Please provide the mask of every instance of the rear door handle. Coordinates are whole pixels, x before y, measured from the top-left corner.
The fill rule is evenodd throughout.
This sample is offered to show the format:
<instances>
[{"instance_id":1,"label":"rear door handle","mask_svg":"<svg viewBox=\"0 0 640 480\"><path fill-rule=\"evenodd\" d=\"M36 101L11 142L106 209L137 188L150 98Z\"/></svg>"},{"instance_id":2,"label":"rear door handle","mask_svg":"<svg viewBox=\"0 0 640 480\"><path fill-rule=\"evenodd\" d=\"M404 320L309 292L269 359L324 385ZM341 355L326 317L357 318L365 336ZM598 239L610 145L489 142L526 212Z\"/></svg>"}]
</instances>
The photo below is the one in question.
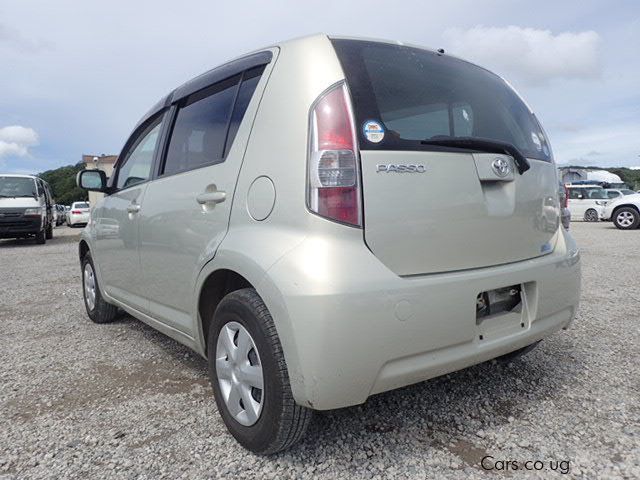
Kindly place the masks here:
<instances>
[{"instance_id":1,"label":"rear door handle","mask_svg":"<svg viewBox=\"0 0 640 480\"><path fill-rule=\"evenodd\" d=\"M127 212L133 214L137 213L139 212L141 207L140 206L139 204L130 204L127 208Z\"/></svg>"},{"instance_id":2,"label":"rear door handle","mask_svg":"<svg viewBox=\"0 0 640 480\"><path fill-rule=\"evenodd\" d=\"M226 197L226 192L222 191L216 191L212 192L208 192L200 194L196 197L196 200L199 204L204 205L208 203L212 203L217 204L225 201Z\"/></svg>"}]
</instances>

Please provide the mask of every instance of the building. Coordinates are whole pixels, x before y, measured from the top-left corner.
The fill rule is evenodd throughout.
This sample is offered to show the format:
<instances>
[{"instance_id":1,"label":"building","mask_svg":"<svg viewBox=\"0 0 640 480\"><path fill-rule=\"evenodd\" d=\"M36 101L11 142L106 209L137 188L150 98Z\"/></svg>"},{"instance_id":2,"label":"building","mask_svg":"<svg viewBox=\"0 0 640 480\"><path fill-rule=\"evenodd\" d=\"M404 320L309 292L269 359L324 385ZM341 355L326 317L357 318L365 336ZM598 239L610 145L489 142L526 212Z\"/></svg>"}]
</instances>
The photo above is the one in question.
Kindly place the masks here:
<instances>
[{"instance_id":1,"label":"building","mask_svg":"<svg viewBox=\"0 0 640 480\"><path fill-rule=\"evenodd\" d=\"M115 163L117 159L117 155L107 155L103 154L99 155L91 155L83 154L82 159L86 169L99 169L104 171L109 178L112 175ZM89 200L92 206L105 195L103 193L95 192L89 192Z\"/></svg>"},{"instance_id":2,"label":"building","mask_svg":"<svg viewBox=\"0 0 640 480\"><path fill-rule=\"evenodd\" d=\"M559 167L558 170L559 177L563 183L585 182L587 181L599 184L605 184L612 187L614 186L618 187L624 184L619 176L605 170L580 167L570 167Z\"/></svg>"}]
</instances>

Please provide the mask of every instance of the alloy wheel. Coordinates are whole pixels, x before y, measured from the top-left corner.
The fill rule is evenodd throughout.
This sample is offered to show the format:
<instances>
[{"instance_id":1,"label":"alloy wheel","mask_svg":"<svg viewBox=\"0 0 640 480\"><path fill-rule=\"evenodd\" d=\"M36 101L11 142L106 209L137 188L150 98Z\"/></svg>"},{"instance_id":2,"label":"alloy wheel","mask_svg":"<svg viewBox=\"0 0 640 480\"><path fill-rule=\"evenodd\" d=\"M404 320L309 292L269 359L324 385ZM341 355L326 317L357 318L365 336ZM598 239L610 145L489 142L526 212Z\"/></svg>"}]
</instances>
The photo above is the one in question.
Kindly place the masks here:
<instances>
[{"instance_id":1,"label":"alloy wheel","mask_svg":"<svg viewBox=\"0 0 640 480\"><path fill-rule=\"evenodd\" d=\"M631 226L634 222L635 218L633 214L631 212L627 211L623 211L618 213L616 217L616 222L621 226L627 228Z\"/></svg>"},{"instance_id":2,"label":"alloy wheel","mask_svg":"<svg viewBox=\"0 0 640 480\"><path fill-rule=\"evenodd\" d=\"M588 210L585 214L585 221L592 222L597 222L598 220L598 213L594 210Z\"/></svg>"}]
</instances>

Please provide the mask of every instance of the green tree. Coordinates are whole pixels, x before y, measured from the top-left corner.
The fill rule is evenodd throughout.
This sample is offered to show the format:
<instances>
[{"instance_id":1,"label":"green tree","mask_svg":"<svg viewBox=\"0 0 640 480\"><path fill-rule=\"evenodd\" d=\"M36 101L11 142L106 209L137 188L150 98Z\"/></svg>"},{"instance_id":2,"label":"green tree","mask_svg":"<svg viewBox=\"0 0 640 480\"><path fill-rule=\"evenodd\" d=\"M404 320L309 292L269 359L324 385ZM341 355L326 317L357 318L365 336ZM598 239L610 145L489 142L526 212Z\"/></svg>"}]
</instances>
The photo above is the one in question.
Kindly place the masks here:
<instances>
[{"instance_id":1,"label":"green tree","mask_svg":"<svg viewBox=\"0 0 640 480\"><path fill-rule=\"evenodd\" d=\"M84 201L88 200L88 192L76 186L76 177L77 173L85 168L84 162L81 162L75 165L68 165L56 169L45 171L38 176L48 182L52 189L56 203L64 205L69 205L76 201Z\"/></svg>"}]
</instances>

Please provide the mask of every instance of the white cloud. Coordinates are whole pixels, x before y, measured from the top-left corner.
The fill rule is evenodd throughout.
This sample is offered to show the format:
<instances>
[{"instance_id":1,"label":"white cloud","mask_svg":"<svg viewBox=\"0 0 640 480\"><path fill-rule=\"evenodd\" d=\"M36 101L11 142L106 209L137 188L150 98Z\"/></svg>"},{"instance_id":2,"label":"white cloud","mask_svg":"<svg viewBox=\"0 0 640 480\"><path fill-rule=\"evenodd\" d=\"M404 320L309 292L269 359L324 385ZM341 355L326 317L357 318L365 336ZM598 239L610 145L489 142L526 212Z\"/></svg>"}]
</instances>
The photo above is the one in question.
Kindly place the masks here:
<instances>
[{"instance_id":1,"label":"white cloud","mask_svg":"<svg viewBox=\"0 0 640 480\"><path fill-rule=\"evenodd\" d=\"M29 154L29 148L39 144L39 138L37 132L31 128L16 125L0 128L0 157L16 156L23 157Z\"/></svg>"},{"instance_id":2,"label":"white cloud","mask_svg":"<svg viewBox=\"0 0 640 480\"><path fill-rule=\"evenodd\" d=\"M587 128L575 134L562 135L554 143L554 155L558 163L567 163L575 165L629 166L637 163L639 149L638 140L638 132L640 132L640 123L632 121L625 123L619 122L609 125L600 125ZM594 145L598 148L597 155L593 155Z\"/></svg>"},{"instance_id":3,"label":"white cloud","mask_svg":"<svg viewBox=\"0 0 640 480\"><path fill-rule=\"evenodd\" d=\"M486 27L481 25L465 30L455 28L445 30L444 36L452 53L468 59L493 70L508 78L513 78L531 85L542 85L554 78L575 79L588 79L600 77L602 69L600 50L601 36L594 31L574 32L563 32L555 35L550 31L515 26L501 27Z\"/></svg>"},{"instance_id":4,"label":"white cloud","mask_svg":"<svg viewBox=\"0 0 640 480\"><path fill-rule=\"evenodd\" d=\"M17 30L0 23L0 46L4 45L19 52L36 53L46 49L51 46L48 43L41 40L35 40L26 38Z\"/></svg>"}]
</instances>

